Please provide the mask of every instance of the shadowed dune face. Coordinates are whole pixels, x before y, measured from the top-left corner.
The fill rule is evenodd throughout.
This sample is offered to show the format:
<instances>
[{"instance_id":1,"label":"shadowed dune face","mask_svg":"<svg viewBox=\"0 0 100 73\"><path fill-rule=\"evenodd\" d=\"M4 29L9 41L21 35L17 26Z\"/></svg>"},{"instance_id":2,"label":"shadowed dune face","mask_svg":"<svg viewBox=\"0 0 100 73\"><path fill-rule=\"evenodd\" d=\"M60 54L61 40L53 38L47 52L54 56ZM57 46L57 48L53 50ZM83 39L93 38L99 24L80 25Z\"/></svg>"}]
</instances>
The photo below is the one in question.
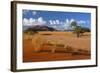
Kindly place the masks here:
<instances>
[{"instance_id":1,"label":"shadowed dune face","mask_svg":"<svg viewBox=\"0 0 100 73\"><path fill-rule=\"evenodd\" d=\"M74 60L85 59L89 59L92 57L90 56L91 46L90 33L84 33L84 35L79 38L78 38L73 34L71 33L73 32L55 32L45 31L41 31L37 33L38 34L32 35L24 34L23 41L23 62L31 62L46 61L64 60Z\"/></svg>"}]
</instances>

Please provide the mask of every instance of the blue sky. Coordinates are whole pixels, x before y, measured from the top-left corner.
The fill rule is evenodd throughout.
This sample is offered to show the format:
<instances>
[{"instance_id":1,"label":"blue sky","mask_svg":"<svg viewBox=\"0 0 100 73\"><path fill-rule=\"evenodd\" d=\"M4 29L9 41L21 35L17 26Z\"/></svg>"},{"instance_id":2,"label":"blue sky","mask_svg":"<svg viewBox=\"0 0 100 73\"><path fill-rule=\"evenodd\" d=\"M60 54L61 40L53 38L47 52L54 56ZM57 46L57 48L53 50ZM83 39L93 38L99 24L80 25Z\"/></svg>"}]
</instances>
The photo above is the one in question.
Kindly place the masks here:
<instances>
[{"instance_id":1,"label":"blue sky","mask_svg":"<svg viewBox=\"0 0 100 73\"><path fill-rule=\"evenodd\" d=\"M90 13L86 13L72 12L68 12L54 11L44 11L34 10L30 10L24 9L22 15L23 13L23 19L22 17L23 21L23 25L26 26L42 25L44 25L59 29L59 30L63 30L64 29L65 30L70 29L70 23L73 21L77 21L78 25L85 27L91 28L91 14Z\"/></svg>"}]
</instances>

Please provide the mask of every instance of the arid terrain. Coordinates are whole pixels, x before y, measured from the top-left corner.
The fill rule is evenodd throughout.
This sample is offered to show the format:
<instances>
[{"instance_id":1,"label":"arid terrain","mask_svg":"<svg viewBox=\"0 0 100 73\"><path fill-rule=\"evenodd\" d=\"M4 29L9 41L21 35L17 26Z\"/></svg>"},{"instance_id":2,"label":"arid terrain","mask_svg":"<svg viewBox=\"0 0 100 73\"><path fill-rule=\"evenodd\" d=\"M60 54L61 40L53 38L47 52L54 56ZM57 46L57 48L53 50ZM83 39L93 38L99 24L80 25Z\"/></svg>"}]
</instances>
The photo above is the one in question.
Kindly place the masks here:
<instances>
[{"instance_id":1,"label":"arid terrain","mask_svg":"<svg viewBox=\"0 0 100 73\"><path fill-rule=\"evenodd\" d=\"M53 61L68 60L75 60L90 59L91 57L91 48L90 44L91 46L90 33L88 32L89 33L85 32L81 37L77 38L79 37L75 37L77 36L71 32L67 32L51 31L39 31L39 32L33 35L31 34L32 35L24 33L23 34L23 62L32 62L47 61Z\"/></svg>"}]
</instances>

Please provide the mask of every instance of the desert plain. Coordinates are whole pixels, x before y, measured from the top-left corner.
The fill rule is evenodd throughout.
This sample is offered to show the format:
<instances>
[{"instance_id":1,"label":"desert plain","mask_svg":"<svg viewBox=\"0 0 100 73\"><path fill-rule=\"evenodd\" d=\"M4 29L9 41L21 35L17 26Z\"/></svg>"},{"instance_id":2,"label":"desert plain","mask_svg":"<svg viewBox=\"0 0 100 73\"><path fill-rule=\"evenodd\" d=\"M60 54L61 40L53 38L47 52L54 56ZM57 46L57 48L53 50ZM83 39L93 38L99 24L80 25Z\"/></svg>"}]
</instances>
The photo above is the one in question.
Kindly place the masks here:
<instances>
[{"instance_id":1,"label":"desert plain","mask_svg":"<svg viewBox=\"0 0 100 73\"><path fill-rule=\"evenodd\" d=\"M38 33L34 34L35 35L24 33L23 34L23 62L35 62L50 61L56 61L71 60L84 60L91 59L91 36L90 32L85 32L82 36L78 38L79 37L75 37L77 36L71 32L59 31L38 31Z\"/></svg>"}]
</instances>

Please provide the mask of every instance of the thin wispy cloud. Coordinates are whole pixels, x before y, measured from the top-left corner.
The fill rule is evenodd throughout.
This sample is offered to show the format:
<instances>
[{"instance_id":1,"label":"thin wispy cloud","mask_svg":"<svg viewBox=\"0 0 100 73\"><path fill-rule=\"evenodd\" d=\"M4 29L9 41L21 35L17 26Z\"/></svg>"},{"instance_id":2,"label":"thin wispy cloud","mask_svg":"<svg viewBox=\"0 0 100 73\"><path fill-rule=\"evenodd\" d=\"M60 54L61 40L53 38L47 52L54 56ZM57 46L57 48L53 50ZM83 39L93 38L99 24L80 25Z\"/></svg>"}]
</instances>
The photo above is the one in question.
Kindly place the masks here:
<instances>
[{"instance_id":1,"label":"thin wispy cloud","mask_svg":"<svg viewBox=\"0 0 100 73\"><path fill-rule=\"evenodd\" d=\"M38 13L35 11L33 11L32 14L35 15Z\"/></svg>"},{"instance_id":2,"label":"thin wispy cloud","mask_svg":"<svg viewBox=\"0 0 100 73\"><path fill-rule=\"evenodd\" d=\"M23 10L23 14L27 14L29 11L30 10Z\"/></svg>"}]
</instances>

